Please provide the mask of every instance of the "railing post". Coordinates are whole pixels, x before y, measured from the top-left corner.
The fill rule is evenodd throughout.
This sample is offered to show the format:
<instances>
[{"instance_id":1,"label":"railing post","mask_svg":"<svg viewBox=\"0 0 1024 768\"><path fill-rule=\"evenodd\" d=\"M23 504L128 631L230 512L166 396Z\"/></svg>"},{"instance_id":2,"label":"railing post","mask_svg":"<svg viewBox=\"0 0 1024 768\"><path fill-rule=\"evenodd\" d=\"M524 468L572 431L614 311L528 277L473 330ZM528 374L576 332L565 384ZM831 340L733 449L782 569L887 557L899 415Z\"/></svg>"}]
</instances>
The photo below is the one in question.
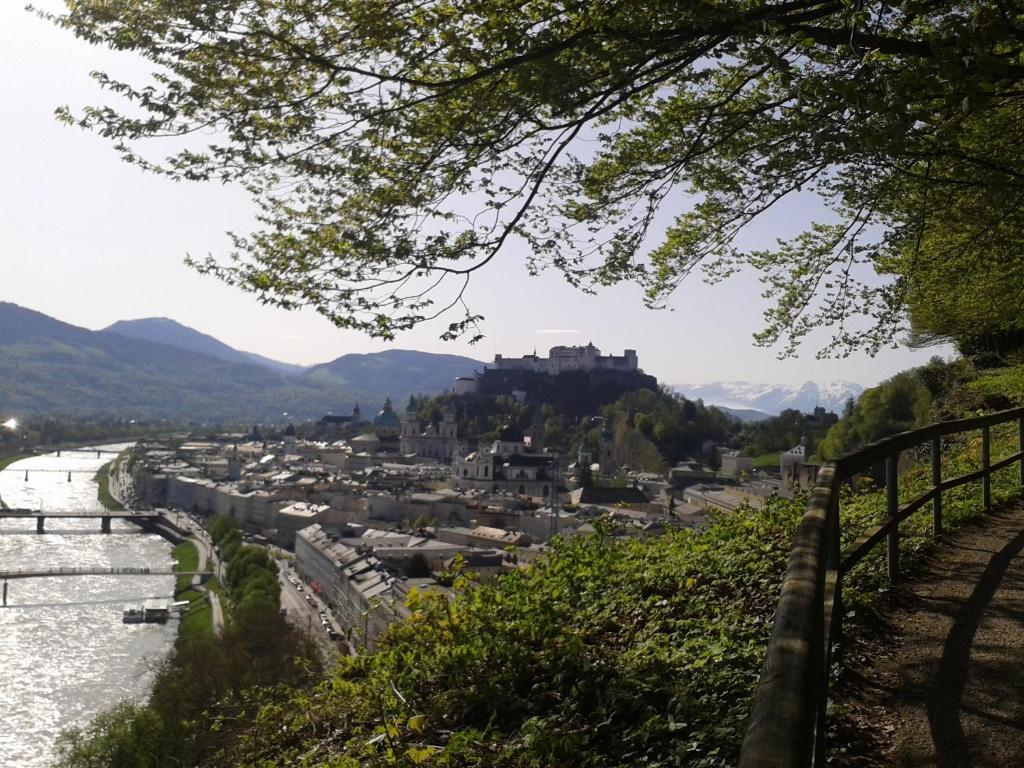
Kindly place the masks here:
<instances>
[{"instance_id":1,"label":"railing post","mask_svg":"<svg viewBox=\"0 0 1024 768\"><path fill-rule=\"evenodd\" d=\"M826 722L830 677L832 662L832 648L841 640L841 619L837 613L841 608L841 576L840 572L841 546L838 490L831 495L826 517L825 536L825 590L823 603L821 675L817 689L817 709L813 766L817 768L823 768L827 765L826 732ZM832 578L835 582L830 597L830 588ZM837 628L836 635L831 634L833 626Z\"/></svg>"},{"instance_id":2,"label":"railing post","mask_svg":"<svg viewBox=\"0 0 1024 768\"><path fill-rule=\"evenodd\" d=\"M935 495L933 499L933 534L936 538L941 535L943 530L942 511L941 470L941 434L932 438L931 453L932 482L935 489Z\"/></svg>"},{"instance_id":3,"label":"railing post","mask_svg":"<svg viewBox=\"0 0 1024 768\"><path fill-rule=\"evenodd\" d=\"M985 511L989 511L991 507L991 487L990 460L990 428L985 425L982 429L982 468L984 472L982 479L983 507Z\"/></svg>"},{"instance_id":4,"label":"railing post","mask_svg":"<svg viewBox=\"0 0 1024 768\"><path fill-rule=\"evenodd\" d=\"M1018 451L1024 454L1024 417L1018 418ZM1022 456L1019 468L1019 478L1020 486L1024 489L1024 456Z\"/></svg>"},{"instance_id":5,"label":"railing post","mask_svg":"<svg viewBox=\"0 0 1024 768\"><path fill-rule=\"evenodd\" d=\"M898 469L899 451L893 455L887 456L885 463L885 472L887 507L886 515L888 520L895 521L898 515ZM898 522L893 522L887 537L887 570L890 583L895 584L899 578L899 539Z\"/></svg>"}]
</instances>

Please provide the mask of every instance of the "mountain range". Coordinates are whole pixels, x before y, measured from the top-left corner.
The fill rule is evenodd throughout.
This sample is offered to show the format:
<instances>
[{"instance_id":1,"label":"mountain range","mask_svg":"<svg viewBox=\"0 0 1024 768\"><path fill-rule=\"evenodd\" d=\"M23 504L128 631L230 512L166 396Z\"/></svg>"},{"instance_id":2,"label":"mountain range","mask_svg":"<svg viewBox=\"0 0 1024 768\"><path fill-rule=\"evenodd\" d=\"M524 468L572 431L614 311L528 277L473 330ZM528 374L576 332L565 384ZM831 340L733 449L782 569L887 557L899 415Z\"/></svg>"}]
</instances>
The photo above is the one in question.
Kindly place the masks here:
<instances>
[{"instance_id":1,"label":"mountain range","mask_svg":"<svg viewBox=\"0 0 1024 768\"><path fill-rule=\"evenodd\" d=\"M846 381L831 381L820 383L809 381L799 386L791 386L740 381L729 381L697 385L680 384L673 387L675 391L690 399L700 399L709 405L714 405L733 410L753 410L769 416L778 415L782 410L793 409L810 414L818 406L840 414L849 399L857 399L865 388L857 383ZM746 420L757 420L748 418L740 417Z\"/></svg>"},{"instance_id":2,"label":"mountain range","mask_svg":"<svg viewBox=\"0 0 1024 768\"><path fill-rule=\"evenodd\" d=\"M344 355L324 365L303 368L237 350L212 337L161 317L119 322L98 332L82 328L10 303L0 302L0 413L77 416L112 414L127 418L163 418L177 420L234 422L317 418L327 412L347 413L357 401L368 414L389 394L400 410L410 394L432 394L451 387L455 377L470 375L484 363L465 357L404 350Z\"/></svg>"},{"instance_id":3,"label":"mountain range","mask_svg":"<svg viewBox=\"0 0 1024 768\"><path fill-rule=\"evenodd\" d=\"M347 413L357 401L368 414L389 394L400 410L410 394L434 394L451 388L454 379L484 369L484 362L467 357L407 350L343 355L326 363L304 367L237 350L215 338L163 317L121 321L98 331L78 327L11 303L0 302L0 413L83 416L104 414L124 417L203 421L271 421L311 419L330 412ZM864 388L852 382L808 382L798 387L734 381L697 385L676 385L675 390L686 397L722 407L743 420L760 420L790 408L809 412L819 405L839 413L848 399L858 397Z\"/></svg>"},{"instance_id":4,"label":"mountain range","mask_svg":"<svg viewBox=\"0 0 1024 768\"><path fill-rule=\"evenodd\" d=\"M136 320L119 321L102 330L138 339L155 342L209 355L228 362L255 364L286 374L293 375L300 374L306 369L302 366L277 361L254 353L239 351L213 337L182 325L168 318L145 318Z\"/></svg>"}]
</instances>

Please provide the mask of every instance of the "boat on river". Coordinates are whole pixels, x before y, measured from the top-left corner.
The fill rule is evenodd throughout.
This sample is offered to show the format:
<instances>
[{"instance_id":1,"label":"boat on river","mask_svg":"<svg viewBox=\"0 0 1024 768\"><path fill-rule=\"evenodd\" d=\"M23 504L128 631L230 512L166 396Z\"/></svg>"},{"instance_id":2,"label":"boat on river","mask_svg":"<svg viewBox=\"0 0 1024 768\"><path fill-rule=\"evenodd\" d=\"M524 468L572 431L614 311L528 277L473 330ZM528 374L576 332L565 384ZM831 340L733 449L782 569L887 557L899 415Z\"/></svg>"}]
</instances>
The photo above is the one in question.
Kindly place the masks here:
<instances>
[{"instance_id":1,"label":"boat on river","mask_svg":"<svg viewBox=\"0 0 1024 768\"><path fill-rule=\"evenodd\" d=\"M122 615L122 621L127 624L138 623L143 623L145 620L143 609L141 605L128 605L124 607Z\"/></svg>"},{"instance_id":2,"label":"boat on river","mask_svg":"<svg viewBox=\"0 0 1024 768\"><path fill-rule=\"evenodd\" d=\"M170 604L168 600L157 598L150 598L140 605L126 605L122 614L122 621L127 624L134 623L163 623L168 620L170 613Z\"/></svg>"}]
</instances>

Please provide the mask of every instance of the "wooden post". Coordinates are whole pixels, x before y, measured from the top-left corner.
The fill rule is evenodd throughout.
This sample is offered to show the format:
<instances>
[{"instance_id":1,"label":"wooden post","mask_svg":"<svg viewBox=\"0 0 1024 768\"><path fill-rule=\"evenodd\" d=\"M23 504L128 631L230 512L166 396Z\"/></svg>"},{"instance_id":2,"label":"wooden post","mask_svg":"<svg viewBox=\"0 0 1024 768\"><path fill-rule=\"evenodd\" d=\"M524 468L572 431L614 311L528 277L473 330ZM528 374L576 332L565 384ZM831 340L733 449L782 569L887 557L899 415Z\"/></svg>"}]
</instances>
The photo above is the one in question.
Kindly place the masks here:
<instances>
[{"instance_id":1,"label":"wooden post","mask_svg":"<svg viewBox=\"0 0 1024 768\"><path fill-rule=\"evenodd\" d=\"M834 623L835 635L831 637L831 643L826 653L826 659L831 660L831 647L840 643L842 639L842 631L841 612L842 608L841 593L842 576L841 567L841 546L840 503L838 491L832 495L831 523L829 530L827 571L832 569L835 573L836 582L832 612L838 618ZM826 626L826 636L831 632L830 628Z\"/></svg>"},{"instance_id":2,"label":"wooden post","mask_svg":"<svg viewBox=\"0 0 1024 768\"><path fill-rule=\"evenodd\" d=\"M931 451L932 481L935 491L935 495L933 501L933 536L937 537L941 535L943 530L942 513L942 493L940 488L941 482L941 436L937 435L932 438Z\"/></svg>"},{"instance_id":3,"label":"wooden post","mask_svg":"<svg viewBox=\"0 0 1024 768\"><path fill-rule=\"evenodd\" d=\"M885 472L887 507L886 515L888 520L895 520L898 514L898 469L899 451L887 457L885 463ZM898 523L893 523L887 537L887 570L890 583L895 585L899 578L899 540Z\"/></svg>"},{"instance_id":4,"label":"wooden post","mask_svg":"<svg viewBox=\"0 0 1024 768\"><path fill-rule=\"evenodd\" d=\"M990 464L990 429L987 425L982 428L982 468L985 473L982 478L983 507L987 512L991 507L991 475L989 470Z\"/></svg>"},{"instance_id":5,"label":"wooden post","mask_svg":"<svg viewBox=\"0 0 1024 768\"><path fill-rule=\"evenodd\" d=\"M1024 417L1018 419L1018 448L1019 452L1024 453ZM1024 488L1024 456L1022 456L1019 469L1019 481L1022 488Z\"/></svg>"}]
</instances>

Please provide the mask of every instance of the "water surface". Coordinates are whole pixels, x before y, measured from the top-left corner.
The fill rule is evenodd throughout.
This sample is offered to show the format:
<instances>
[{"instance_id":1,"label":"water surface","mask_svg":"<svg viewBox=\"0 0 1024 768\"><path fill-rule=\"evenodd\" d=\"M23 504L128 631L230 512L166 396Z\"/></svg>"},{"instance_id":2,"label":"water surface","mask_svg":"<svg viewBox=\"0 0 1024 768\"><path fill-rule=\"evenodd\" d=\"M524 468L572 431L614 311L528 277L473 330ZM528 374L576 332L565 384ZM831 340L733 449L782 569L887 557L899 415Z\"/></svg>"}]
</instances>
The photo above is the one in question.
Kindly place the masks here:
<instances>
[{"instance_id":1,"label":"water surface","mask_svg":"<svg viewBox=\"0 0 1024 768\"><path fill-rule=\"evenodd\" d=\"M122 699L143 699L149 691L156 670L170 652L177 628L176 620L165 625L121 623L122 607L152 596L169 597L173 594L174 577L117 576L84 576L29 579L8 582L8 608L0 608L0 698L3 708L3 726L0 730L0 766L7 768L39 768L50 764L54 739L64 727L86 724L94 715ZM27 567L93 566L170 568L172 561L170 544L154 534L143 533L131 523L113 519L111 534L99 534L100 520L46 520L46 534L35 533L35 520L0 519L0 570ZM100 510L93 473L113 456L96 457L96 451L65 452L21 460L0 473L0 497L9 506L48 510Z\"/></svg>"}]
</instances>

